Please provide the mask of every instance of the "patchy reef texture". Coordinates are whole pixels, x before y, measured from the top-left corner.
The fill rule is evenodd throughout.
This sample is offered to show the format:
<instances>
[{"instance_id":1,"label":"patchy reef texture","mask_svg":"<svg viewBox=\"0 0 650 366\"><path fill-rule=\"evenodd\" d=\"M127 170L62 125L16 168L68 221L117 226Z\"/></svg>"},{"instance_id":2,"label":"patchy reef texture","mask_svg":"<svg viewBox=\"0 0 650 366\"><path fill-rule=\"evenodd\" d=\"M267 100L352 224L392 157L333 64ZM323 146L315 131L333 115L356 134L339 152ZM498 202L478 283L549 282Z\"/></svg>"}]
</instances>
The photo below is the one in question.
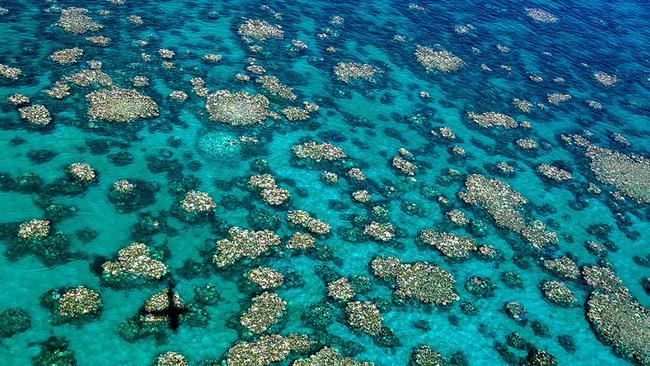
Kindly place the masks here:
<instances>
[{"instance_id":1,"label":"patchy reef texture","mask_svg":"<svg viewBox=\"0 0 650 366\"><path fill-rule=\"evenodd\" d=\"M152 365L159 366L471 366L650 365L650 128L649 8L646 1L306 1L180 0L12 1L0 2L0 234L0 366Z\"/></svg>"}]
</instances>

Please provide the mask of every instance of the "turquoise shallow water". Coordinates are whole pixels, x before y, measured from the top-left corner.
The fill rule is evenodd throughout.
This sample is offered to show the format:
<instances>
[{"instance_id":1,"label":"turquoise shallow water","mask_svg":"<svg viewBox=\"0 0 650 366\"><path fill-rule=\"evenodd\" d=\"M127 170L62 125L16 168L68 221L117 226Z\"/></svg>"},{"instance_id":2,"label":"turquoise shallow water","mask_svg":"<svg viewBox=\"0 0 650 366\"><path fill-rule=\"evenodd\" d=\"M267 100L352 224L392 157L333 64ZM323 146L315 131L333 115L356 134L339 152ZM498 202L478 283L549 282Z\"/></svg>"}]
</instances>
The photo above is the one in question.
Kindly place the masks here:
<instances>
[{"instance_id":1,"label":"turquoise shallow water","mask_svg":"<svg viewBox=\"0 0 650 366\"><path fill-rule=\"evenodd\" d=\"M624 354L587 318L589 297L604 291L582 277L566 280L544 268L543 261L569 255L580 269L594 265L610 267L626 293L642 309L635 325L623 317L616 323L636 339L650 341L650 256L650 184L650 91L648 4L632 1L575 3L538 1L534 3L457 1L448 3L276 1L265 4L243 1L96 1L0 2L1 64L23 70L16 80L0 76L1 245L6 255L0 256L1 310L22 309L31 317L30 327L5 334L8 324L0 321L0 360L2 364L150 365L161 352L180 352L190 365L247 365L228 357L233 346L272 334L306 333L314 342L304 353L294 352L273 364L289 365L330 345L343 356L380 365L419 365L411 355L418 346L427 345L453 364L612 365L650 362L650 348L641 342L634 356ZM43 92L77 71L89 69L89 60L98 60L115 86L136 90L156 103L159 116L117 123L89 116L86 95L103 87L71 85L70 95L60 101ZM498 224L485 208L462 199L468 177L473 174L499 179L529 201L519 212L557 234L558 242L536 249L524 237ZM191 310L195 288L211 283L218 289L219 301L198 307L210 318L197 327L186 315L176 330L161 324L156 335L128 341L118 332L122 323L139 312L146 300L171 285ZM394 291L398 285L374 274L369 262L377 257L396 256L403 263L427 262L451 273L458 299L445 307L401 298ZM202 77L209 94L220 90L265 95L274 113L307 100L321 107L304 121L290 121L282 115L242 127L211 119L204 97L192 91L191 78ZM109 286L97 268L135 240L164 251L165 278L129 286ZM260 265L284 274L284 285L271 290L287 303L281 319L267 331L251 335L238 320L262 291L244 278L247 271ZM228 227L274 230L283 243L255 260L244 260L224 269L211 263L217 241L228 238ZM365 275L368 287L347 302L367 301L378 306L384 331L375 337L352 326L345 314L346 303L327 296L328 281ZM39 298L50 289L85 286L100 294L104 309L94 315L58 324ZM451 260L417 239L423 229L458 234L498 250L502 260L486 260L474 252L465 260ZM290 251L285 245L299 228L286 221L289 210L304 210L331 226L331 234L316 237L316 250ZM66 235L70 247L58 256L45 256L40 237L26 244L19 237L19 224L35 219L49 219L52 231ZM152 181L158 190L137 194L148 203L120 213L113 201L115 181L127 179L140 187ZM464 61L457 71L426 70L415 57L416 45L449 51ZM200 223L183 221L179 202L190 189L205 192L217 203ZM308 141L329 143L342 149L348 157L331 163L297 158L291 148ZM247 179L263 172L272 173L279 188L287 189L291 199L280 207L265 203ZM47 108L52 119L46 127L30 125L6 98L18 92ZM63 8L82 7L102 28L75 35L57 25ZM237 32L248 18L280 26L284 37L248 42ZM575 306L561 307L545 299L538 286L544 280L563 280L576 297ZM531 128L482 127L466 115L494 111L531 124ZM255 81L254 63L292 89L296 100L279 99ZM372 79L339 80L333 69L341 62L368 64L380 71ZM600 148L639 158L634 165L620 156L603 171L584 152ZM465 284L472 275L490 279L497 286L492 296L482 297L468 291ZM78 184L65 169L74 162L88 163L97 175L91 183ZM67 342L68 358L44 362L48 349L42 343L52 336ZM383 243L362 233L372 220L392 225L394 237ZM537 172L539 164L550 164L572 173L570 180L554 183ZM417 169L413 180L391 165L401 147ZM49 58L53 52L76 47L84 50L75 63L60 65ZM520 324L502 310L509 300L525 305L529 322ZM309 307L322 301L330 305L332 318L316 323ZM515 331L529 344L521 349L506 344L509 355L497 346ZM554 15L556 22L541 22L527 15L525 8L540 8ZM472 224L453 225L446 214L454 208L464 213ZM500 278L505 271L521 277L522 288L509 288ZM141 225L150 215L158 219L163 228L149 235ZM585 241L605 243L608 253L599 257L585 248ZM358 183L345 174L351 166L361 168L367 179ZM25 172L41 178L30 190L19 184ZM320 176L324 169L338 174L339 184L325 184ZM85 37L102 35L112 40L105 48L92 44ZM539 148L526 151L515 144L518 139L534 139ZM59 218L47 208L54 203L73 209ZM367 189L373 202L355 202L352 193ZM431 134L448 126L457 137L452 141ZM617 78L609 87L595 80L597 71ZM513 97L532 102L530 113L514 106ZM551 354L553 361L534 361L535 349ZM548 101L551 92L571 96L557 105ZM175 89L189 94L184 103L169 99ZM133 87L133 76L147 76L148 86ZM479 314L464 314L461 304L472 302ZM222 55L217 63L201 60L208 52ZM495 166L505 161L515 169L508 175ZM242 136L256 137L255 144L233 142ZM163 59L157 50L172 49L174 58ZM589 148L574 142L577 134L589 140ZM307 49L295 50L291 40L304 41ZM575 350L557 339L569 334ZM205 265L188 274L188 261ZM588 193L589 182L603 191L599 194ZM141 16L142 25L126 20L130 15ZM244 107L236 106L226 114L237 115ZM453 152L452 146L464 148L464 157ZM96 234L84 241L83 229ZM249 75L250 81L237 80L237 74ZM32 249L17 254L20 244ZM138 108L117 105L113 110ZM138 199L126 196L127 206Z\"/></svg>"}]
</instances>

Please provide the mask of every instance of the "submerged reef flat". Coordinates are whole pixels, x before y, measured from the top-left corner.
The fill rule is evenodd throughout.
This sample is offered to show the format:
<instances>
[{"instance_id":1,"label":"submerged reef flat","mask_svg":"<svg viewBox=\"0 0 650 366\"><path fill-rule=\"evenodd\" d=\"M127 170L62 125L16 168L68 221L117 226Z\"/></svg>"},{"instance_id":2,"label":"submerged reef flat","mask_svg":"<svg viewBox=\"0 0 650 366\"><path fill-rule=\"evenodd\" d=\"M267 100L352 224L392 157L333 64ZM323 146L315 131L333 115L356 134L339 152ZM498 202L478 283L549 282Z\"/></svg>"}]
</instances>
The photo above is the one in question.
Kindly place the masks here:
<instances>
[{"instance_id":1,"label":"submerged reef flat","mask_svg":"<svg viewBox=\"0 0 650 366\"><path fill-rule=\"evenodd\" d=\"M102 264L102 279L108 283L113 284L118 284L122 282L126 282L156 280L163 278L168 272L166 265L161 261L162 257L160 253L150 248L144 244L135 242L124 248L119 250L116 261L108 261Z\"/></svg>"},{"instance_id":2,"label":"submerged reef flat","mask_svg":"<svg viewBox=\"0 0 650 366\"><path fill-rule=\"evenodd\" d=\"M525 218L520 209L529 202L520 194L512 189L508 184L496 179L489 179L484 176L474 174L468 177L465 182L466 190L459 193L459 197L466 203L480 206L487 211L498 225L509 229L522 235L534 247L539 249L549 244L553 244L557 242L557 234L546 230L544 224L537 220L527 223L530 219Z\"/></svg>"},{"instance_id":3,"label":"submerged reef flat","mask_svg":"<svg viewBox=\"0 0 650 366\"><path fill-rule=\"evenodd\" d=\"M14 0L0 3L0 8L0 130L0 282L0 366L150 365L163 366L472 366L650 365L650 70L647 65L650 34L647 5L641 2L497 1L296 1L186 0L158 1L112 0L88 2Z\"/></svg>"},{"instance_id":4,"label":"submerged reef flat","mask_svg":"<svg viewBox=\"0 0 650 366\"><path fill-rule=\"evenodd\" d=\"M372 66L367 64L363 64L348 62L341 62L336 65L334 69L334 73L339 80L345 82L343 83L348 83L352 80L357 79L372 81L375 75L381 72L380 70Z\"/></svg>"},{"instance_id":5,"label":"submerged reef flat","mask_svg":"<svg viewBox=\"0 0 650 366\"><path fill-rule=\"evenodd\" d=\"M415 54L418 62L424 67L427 72L438 71L447 73L457 71L465 65L465 62L459 57L446 50L439 50L437 51L429 47L417 45L417 48Z\"/></svg>"},{"instance_id":6,"label":"submerged reef flat","mask_svg":"<svg viewBox=\"0 0 650 366\"><path fill-rule=\"evenodd\" d=\"M251 125L263 122L267 118L269 102L265 96L261 95L251 95L245 92L240 92L232 93L226 90L220 90L212 94L207 96L206 108L209 114L211 120L222 122L234 126L242 126Z\"/></svg>"},{"instance_id":7,"label":"submerged reef flat","mask_svg":"<svg viewBox=\"0 0 650 366\"><path fill-rule=\"evenodd\" d=\"M150 118L158 116L158 107L152 99L134 90L114 88L95 91L87 95L86 98L89 104L88 115L95 118L109 122L129 122L141 118Z\"/></svg>"},{"instance_id":8,"label":"submerged reef flat","mask_svg":"<svg viewBox=\"0 0 650 366\"><path fill-rule=\"evenodd\" d=\"M380 257L375 259L371 262L371 266L376 276L390 280L394 280L396 289L395 294L401 298L413 298L426 303L431 303L439 305L446 305L460 298L454 290L455 279L450 273L440 268L425 262L419 262L411 264L401 263L400 260L394 257Z\"/></svg>"},{"instance_id":9,"label":"submerged reef flat","mask_svg":"<svg viewBox=\"0 0 650 366\"><path fill-rule=\"evenodd\" d=\"M598 335L613 346L617 352L627 357L631 358L644 365L650 363L650 311L639 304L625 293L614 293L610 294L594 293L590 297L587 304L587 316Z\"/></svg>"},{"instance_id":10,"label":"submerged reef flat","mask_svg":"<svg viewBox=\"0 0 650 366\"><path fill-rule=\"evenodd\" d=\"M82 34L99 30L104 27L93 20L93 18L88 14L89 10L85 8L70 7L70 8L60 10L60 17L57 23L65 32L76 34Z\"/></svg>"},{"instance_id":11,"label":"submerged reef flat","mask_svg":"<svg viewBox=\"0 0 650 366\"><path fill-rule=\"evenodd\" d=\"M644 203L650 203L650 159L635 155L629 156L614 151L593 147L587 150L586 156L591 159L591 169L599 180L604 183L613 185L618 189L630 197Z\"/></svg>"},{"instance_id":12,"label":"submerged reef flat","mask_svg":"<svg viewBox=\"0 0 650 366\"><path fill-rule=\"evenodd\" d=\"M254 259L265 253L270 249L281 244L280 237L270 230L254 231L244 230L237 227L232 227L228 232L229 238L221 240L217 242L217 248L218 252L213 257L214 264L219 268L234 264L239 260L245 258Z\"/></svg>"}]
</instances>

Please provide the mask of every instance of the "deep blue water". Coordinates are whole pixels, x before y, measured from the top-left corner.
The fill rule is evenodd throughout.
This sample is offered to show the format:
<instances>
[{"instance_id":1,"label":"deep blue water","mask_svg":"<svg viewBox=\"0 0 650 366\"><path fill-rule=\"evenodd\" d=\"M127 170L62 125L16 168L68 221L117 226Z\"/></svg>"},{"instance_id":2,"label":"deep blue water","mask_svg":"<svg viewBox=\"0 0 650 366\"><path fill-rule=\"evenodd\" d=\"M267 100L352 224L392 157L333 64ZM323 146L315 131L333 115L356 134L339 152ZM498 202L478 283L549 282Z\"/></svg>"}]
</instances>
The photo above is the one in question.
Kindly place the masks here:
<instances>
[{"instance_id":1,"label":"deep blue water","mask_svg":"<svg viewBox=\"0 0 650 366\"><path fill-rule=\"evenodd\" d=\"M648 63L650 6L642 1L534 2L499 1L408 2L272 1L264 3L241 1L128 1L124 3L63 1L0 3L1 64L23 71L16 80L0 76L0 197L2 201L0 275L3 293L0 311L22 309L32 321L18 332L5 312L0 323L0 360L3 365L54 364L52 349L65 350L57 364L96 365L149 365L164 351L182 353L190 365L236 364L228 351L241 342L253 343L268 334L307 334L314 343L307 352L292 352L277 364L289 365L330 345L343 356L380 365L413 365L414 349L425 344L456 365L534 364L531 354L544 350L560 365L612 365L650 362L650 346L642 344L635 356L621 355L587 318L589 296L603 292L581 277L566 279L544 267L544 260L569 257L579 269L596 265L610 268L627 290L627 298L645 309L635 326L622 318L619 324L638 339L650 339L650 249L650 143L650 68ZM557 242L540 249L496 220L488 210L461 198L472 173L502 181L528 201L517 210L529 224L536 219L557 235ZM89 68L89 60L98 60L115 86L136 90L156 103L159 116L112 123L89 115L89 93L109 87L72 85L65 77ZM393 256L405 264L425 262L450 272L459 299L445 306L398 297L395 282L377 277L370 264L374 258ZM269 117L254 125L236 126L210 119L205 96L193 92L191 78L202 77L209 95L219 90L264 95L277 118ZM117 286L102 279L101 266L132 242L141 242L158 251L169 272L160 280ZM260 334L252 334L239 322L254 298L265 291L244 276L259 265L283 274L284 285L268 290L287 302L279 321ZM160 322L153 333L133 341L119 331L126 320L141 314L144 301L172 285L188 310L175 330ZM219 240L228 239L230 227L274 231L283 243L256 258L219 269L212 261ZM84 286L100 294L103 310L60 323L43 296L48 290ZM451 259L417 239L425 229L465 236L496 249L499 259L487 259L474 252L465 260ZM316 248L303 251L286 248L291 234L308 230L288 223L287 211L302 210L332 226L330 234L315 236ZM368 334L351 325L346 313L347 302L366 301L375 305L383 319L380 335ZM453 72L427 71L415 57L416 45L448 51L463 60L463 67ZM280 188L288 190L291 199L279 206L267 204L248 183L251 176L269 172ZM315 162L297 157L291 148L309 141L332 144L346 153L344 160ZM57 25L63 8L81 7L103 28L73 35ZM30 126L7 97L21 92L35 105L44 104L52 118L47 126ZM34 219L50 221L49 239L58 234L67 245L53 255L46 239L21 240L19 225ZM247 43L237 31L248 18L280 26L284 37ZM188 220L179 203L191 190L206 192L217 204L199 220ZM576 297L575 304L564 308L545 299L539 287L543 280L563 281ZM587 139L591 149L607 149L621 154L607 172L597 172L584 147L575 143L577 134ZM341 62L367 64L380 71L371 79L339 80L333 70ZM499 112L531 127L481 127L467 113ZM283 99L262 88L252 64L294 90L295 100ZM327 295L327 284L342 277L359 284L354 298L340 302ZM303 121L290 121L280 113L288 106L303 107L303 100L320 106ZM65 169L75 162L88 163L97 175L92 182L80 184ZM556 183L537 172L539 164L549 164L571 173L571 180ZM363 233L371 221L393 226L392 239L384 242ZM61 65L49 58L53 52L76 47L84 50L75 63ZM401 147L411 152L403 157L418 167L413 178L391 166ZM474 276L488 278L495 287L491 295L469 292L467 281ZM508 301L517 301L527 308L527 323L516 322L503 311ZM216 288L220 299L207 305L195 300L195 291L208 284ZM60 101L44 93L60 80L70 85L70 95ZM540 8L557 17L553 24L533 20L524 8ZM122 178L135 183L135 195L117 195L113 184ZM454 209L466 214L468 225L454 225L446 214ZM505 272L517 273L522 286L508 286L502 279ZM534 139L539 147L526 151L515 144L520 139ZM454 131L453 141L431 134L443 126ZM354 200L353 193L365 189L373 198L366 204ZM590 240L605 245L606 253L596 254L585 247ZM338 174L338 184L326 184L321 177L323 170ZM103 47L87 42L89 36L110 37L110 43ZM367 179L358 182L346 174L353 167L360 168ZM609 86L595 80L600 71L617 80ZM556 105L547 100L553 92L571 97ZM183 103L168 97L172 90L189 94ZM529 113L516 107L513 98L531 102ZM135 75L149 78L146 87L131 84ZM511 333L516 332L528 343L517 349ZM222 55L216 63L201 59L209 53ZM506 174L496 166L503 161L514 168ZM302 40L308 48L297 51L291 40ZM161 58L160 48L175 52L172 59ZM639 156L636 166L620 156ZM127 20L133 14L142 18L142 25ZM256 143L240 142L241 135L256 139ZM237 74L249 75L250 81L238 80ZM464 311L470 302L478 313ZM463 35L454 27L467 26Z\"/></svg>"}]
</instances>

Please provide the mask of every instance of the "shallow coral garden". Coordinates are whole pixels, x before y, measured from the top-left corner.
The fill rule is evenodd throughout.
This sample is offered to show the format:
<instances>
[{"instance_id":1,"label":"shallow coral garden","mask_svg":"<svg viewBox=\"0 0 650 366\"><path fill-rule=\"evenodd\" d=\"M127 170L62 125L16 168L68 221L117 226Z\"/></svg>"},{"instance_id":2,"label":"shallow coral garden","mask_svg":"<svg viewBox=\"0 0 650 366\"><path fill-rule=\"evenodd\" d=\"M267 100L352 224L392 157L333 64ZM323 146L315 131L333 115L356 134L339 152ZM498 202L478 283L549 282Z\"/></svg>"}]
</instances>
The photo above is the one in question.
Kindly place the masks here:
<instances>
[{"instance_id":1,"label":"shallow coral garden","mask_svg":"<svg viewBox=\"0 0 650 366\"><path fill-rule=\"evenodd\" d=\"M17 0L0 6L0 184L0 282L0 365L312 366L650 365L650 70L647 63L650 34L647 5L642 2L496 1L416 2L162 0L154 2L128 0L35 2Z\"/></svg>"}]
</instances>

